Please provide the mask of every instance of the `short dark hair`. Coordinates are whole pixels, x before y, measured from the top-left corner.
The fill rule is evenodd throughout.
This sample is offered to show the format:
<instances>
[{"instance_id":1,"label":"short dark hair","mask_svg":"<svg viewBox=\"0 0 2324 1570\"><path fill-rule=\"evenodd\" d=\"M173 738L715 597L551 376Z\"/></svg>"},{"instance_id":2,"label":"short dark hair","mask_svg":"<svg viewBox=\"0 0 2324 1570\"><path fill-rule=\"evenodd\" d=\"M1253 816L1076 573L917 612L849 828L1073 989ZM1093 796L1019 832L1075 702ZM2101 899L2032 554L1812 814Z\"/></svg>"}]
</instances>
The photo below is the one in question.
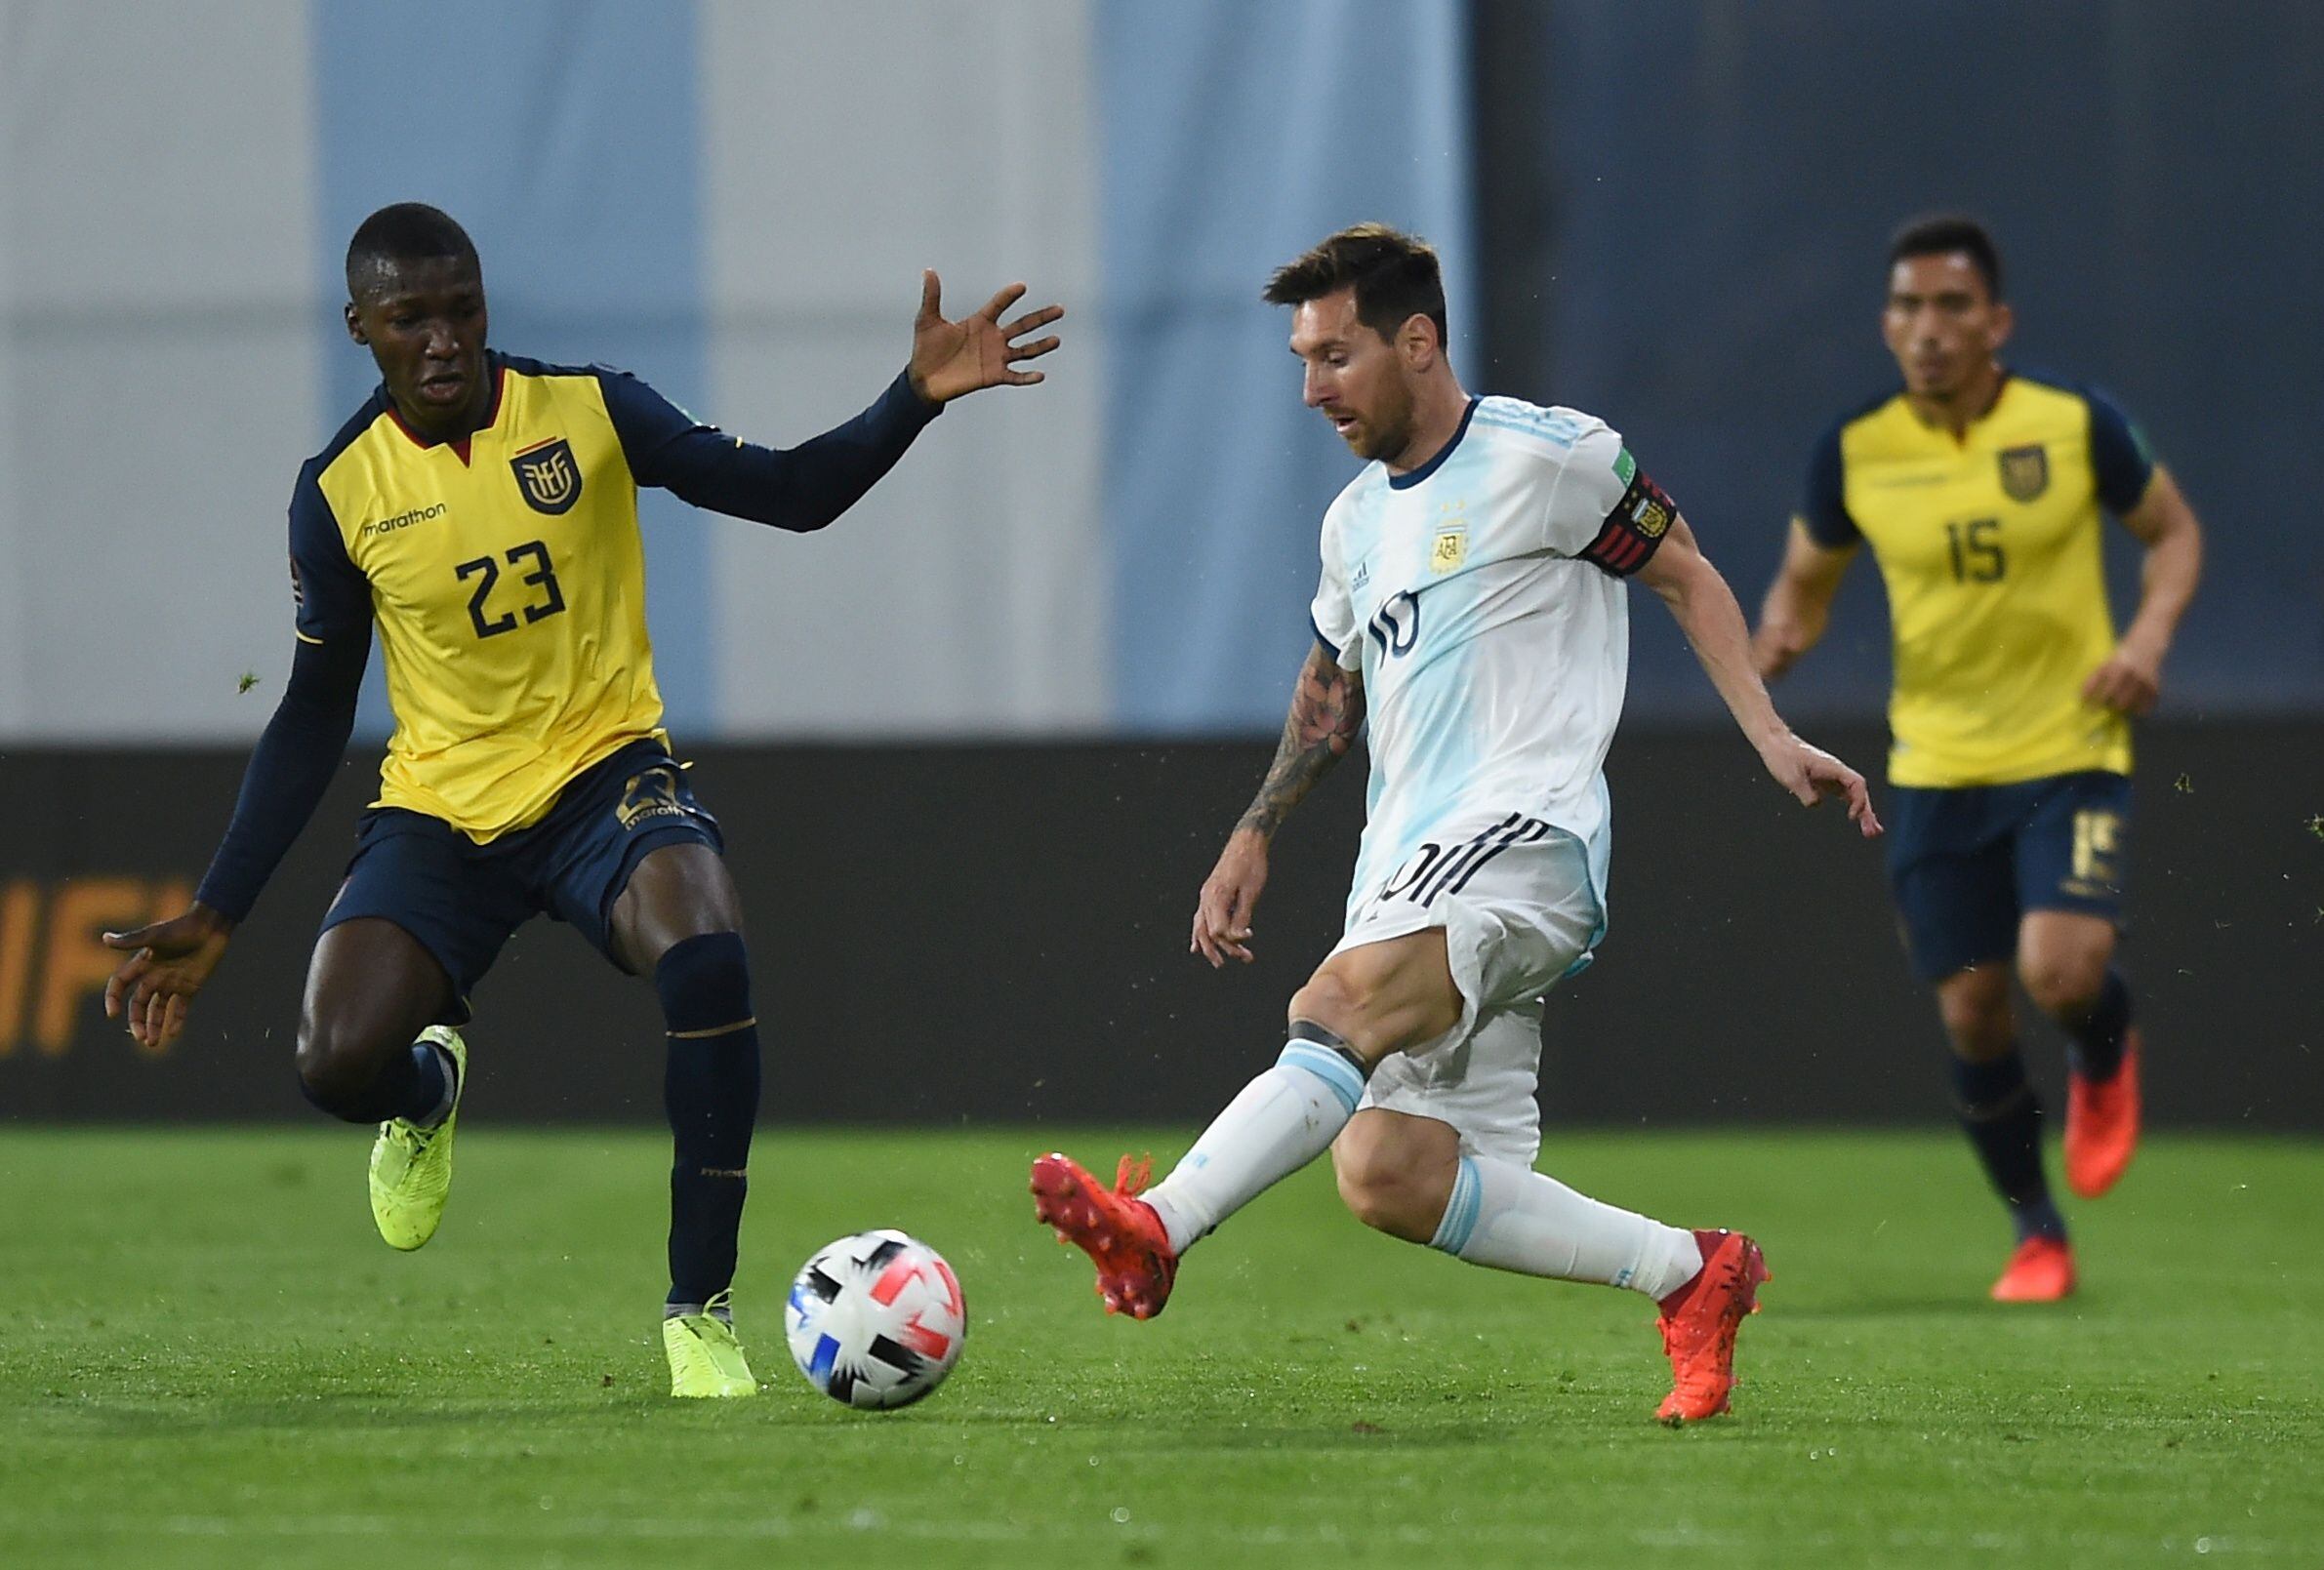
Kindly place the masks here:
<instances>
[{"instance_id":1,"label":"short dark hair","mask_svg":"<svg viewBox=\"0 0 2324 1570\"><path fill-rule=\"evenodd\" d=\"M1917 217L1898 229L1891 241L1888 262L1892 269L1897 262L1911 258L1959 254L1967 256L1983 279L1990 298L1997 302L2003 298L2001 259L1987 226L1974 217L1956 212Z\"/></svg>"},{"instance_id":2,"label":"short dark hair","mask_svg":"<svg viewBox=\"0 0 2324 1570\"><path fill-rule=\"evenodd\" d=\"M1379 222L1364 222L1339 230L1275 272L1262 295L1269 304L1301 304L1353 285L1358 320L1388 340L1413 315L1426 315L1436 327L1441 347L1448 335L1447 307L1438 256L1426 242Z\"/></svg>"},{"instance_id":3,"label":"short dark hair","mask_svg":"<svg viewBox=\"0 0 2324 1570\"><path fill-rule=\"evenodd\" d=\"M350 298L359 297L370 273L383 263L442 259L469 262L481 267L474 245L461 225L443 211L421 202L401 202L378 209L360 223L350 240L346 259L346 275Z\"/></svg>"}]
</instances>

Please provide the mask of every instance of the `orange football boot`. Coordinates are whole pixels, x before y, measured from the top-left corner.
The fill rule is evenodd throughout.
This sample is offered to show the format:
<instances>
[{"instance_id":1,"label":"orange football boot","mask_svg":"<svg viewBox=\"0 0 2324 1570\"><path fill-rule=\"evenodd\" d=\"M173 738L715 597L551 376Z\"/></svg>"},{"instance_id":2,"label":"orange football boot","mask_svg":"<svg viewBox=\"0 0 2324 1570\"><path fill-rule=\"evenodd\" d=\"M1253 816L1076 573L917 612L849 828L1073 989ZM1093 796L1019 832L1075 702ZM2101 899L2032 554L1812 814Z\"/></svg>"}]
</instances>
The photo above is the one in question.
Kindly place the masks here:
<instances>
[{"instance_id":1,"label":"orange football boot","mask_svg":"<svg viewBox=\"0 0 2324 1570\"><path fill-rule=\"evenodd\" d=\"M2066 1178L2073 1191L2086 1199L2101 1196L2116 1183L2136 1153L2141 1122L2140 1059L2141 1038L2135 1026L2126 1031L2120 1065L2112 1077L2097 1081L2078 1071L2069 1071L2064 1146Z\"/></svg>"},{"instance_id":2,"label":"orange football boot","mask_svg":"<svg viewBox=\"0 0 2324 1570\"><path fill-rule=\"evenodd\" d=\"M2071 1294L2077 1282L2071 1247L2064 1239L2036 1236L2023 1241L2014 1252L2006 1268L1989 1291L1993 1301L2005 1303L2057 1302Z\"/></svg>"},{"instance_id":3,"label":"orange football boot","mask_svg":"<svg viewBox=\"0 0 2324 1570\"><path fill-rule=\"evenodd\" d=\"M1733 1368L1735 1334L1744 1316L1757 1311L1756 1288L1772 1278L1759 1245L1746 1235L1721 1229L1696 1229L1694 1233L1704 1264L1693 1279L1661 1300L1657 1324L1674 1375L1674 1388L1656 1411L1657 1420L1674 1427L1727 1413L1735 1381Z\"/></svg>"},{"instance_id":4,"label":"orange football boot","mask_svg":"<svg viewBox=\"0 0 2324 1570\"><path fill-rule=\"evenodd\" d=\"M1055 1229L1060 1242L1071 1242L1089 1256L1097 1270L1096 1289L1109 1313L1126 1313L1139 1320L1152 1318L1164 1308L1173 1285L1177 1261L1162 1224L1151 1205L1136 1197L1150 1180L1151 1164L1121 1156L1113 1190L1102 1188L1092 1174L1064 1154L1052 1152L1034 1161L1031 1179L1038 1219Z\"/></svg>"}]
</instances>

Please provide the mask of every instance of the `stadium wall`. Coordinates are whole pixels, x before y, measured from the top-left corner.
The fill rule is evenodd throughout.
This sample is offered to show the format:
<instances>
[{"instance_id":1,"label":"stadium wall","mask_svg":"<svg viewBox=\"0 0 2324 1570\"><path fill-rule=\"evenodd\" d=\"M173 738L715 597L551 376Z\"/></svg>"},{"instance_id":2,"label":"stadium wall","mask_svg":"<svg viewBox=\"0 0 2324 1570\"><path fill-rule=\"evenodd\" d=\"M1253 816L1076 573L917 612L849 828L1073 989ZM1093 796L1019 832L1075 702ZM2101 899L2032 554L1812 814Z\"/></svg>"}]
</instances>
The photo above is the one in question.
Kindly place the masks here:
<instances>
[{"instance_id":1,"label":"stadium wall","mask_svg":"<svg viewBox=\"0 0 2324 1570\"><path fill-rule=\"evenodd\" d=\"M705 749L693 781L724 826L745 901L769 1060L765 1112L776 1122L975 1123L1159 1119L1192 1126L1277 1050L1284 1001L1335 937L1362 804L1353 774L1329 781L1285 832L1259 923L1259 964L1214 974L1185 952L1193 895L1266 760L1255 744ZM1543 1100L1552 1122L1618 1125L1721 1122L1927 1122L1944 1116L1939 1031L1893 939L1879 849L1780 796L1733 736L1630 726L1610 760L1617 822L1610 935L1597 965L1552 998ZM172 1050L145 1056L101 1015L99 992L113 961L93 935L178 908L205 864L242 765L238 752L9 751L0 783L0 1115L12 1119L267 1119L309 1115L292 1084L291 1050L305 961L372 782L370 758L351 761ZM2142 740L2129 957L2149 1035L2149 1102L2156 1123L2324 1132L2324 995L2314 977L2324 934L2324 741L2311 726L2152 726ZM489 1121L660 1121L661 1027L647 986L620 977L570 933L542 920L520 932L476 996L474 1117ZM2037 1026L2030 1059L2055 1095L2059 1054ZM1868 761L1880 737L1857 728L1820 738Z\"/></svg>"},{"instance_id":2,"label":"stadium wall","mask_svg":"<svg viewBox=\"0 0 2324 1570\"><path fill-rule=\"evenodd\" d=\"M1905 217L1942 207L1979 212L1995 228L2019 324L2009 358L2113 391L2137 417L2211 531L2204 584L2172 654L2169 700L2178 715L2324 713L2324 534L2313 523L2324 457L2308 426L2324 322L2324 8L2305 0L2061 0L1870 6L1850 1L1474 0L1483 382L1493 389L1588 408L1621 427L1752 607L1774 570L1814 441L1834 419L1897 380L1877 335L1887 238ZM1881 711L1890 672L1885 602L1870 563L1856 565L1824 645L1788 683L1783 701L1798 712L1869 718ZM1638 619L1631 713L1708 720L1717 703L1664 618ZM2117 606L2133 604L2138 553L2125 532L2108 528Z\"/></svg>"},{"instance_id":3,"label":"stadium wall","mask_svg":"<svg viewBox=\"0 0 2324 1570\"><path fill-rule=\"evenodd\" d=\"M550 360L620 363L738 435L790 444L852 416L903 366L921 266L937 267L956 315L1014 278L1071 312L1040 391L990 394L953 408L839 528L803 540L696 513L654 492L640 499L659 675L683 734L726 740L1017 738L1268 730L1299 657L1321 508L1348 467L1327 428L1300 408L1282 320L1255 298L1270 269L1327 229L1371 215L1422 226L1463 266L1468 212L1463 7L1454 0L1213 0L1160 7L1120 0L835 5L819 0L512 1L366 0L0 0L0 739L56 743L249 742L267 706L238 700L239 676L278 677L290 652L283 515L293 478L376 380L340 324L344 242L364 213L400 198L447 206L479 242L499 346ZM1351 120L1331 107L1360 75L1380 107ZM376 665L362 734L388 728Z\"/></svg>"}]
</instances>

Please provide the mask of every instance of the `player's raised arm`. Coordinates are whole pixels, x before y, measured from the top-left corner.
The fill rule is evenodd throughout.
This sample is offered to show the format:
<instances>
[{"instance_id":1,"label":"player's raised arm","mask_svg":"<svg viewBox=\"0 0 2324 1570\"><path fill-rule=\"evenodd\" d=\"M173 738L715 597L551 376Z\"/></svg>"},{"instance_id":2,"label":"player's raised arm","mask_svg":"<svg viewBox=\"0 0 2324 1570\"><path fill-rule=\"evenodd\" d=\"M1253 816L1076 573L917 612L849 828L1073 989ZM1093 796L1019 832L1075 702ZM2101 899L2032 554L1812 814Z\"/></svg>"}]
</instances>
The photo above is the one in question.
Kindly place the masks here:
<instances>
[{"instance_id":1,"label":"player's raised arm","mask_svg":"<svg viewBox=\"0 0 2324 1570\"><path fill-rule=\"evenodd\" d=\"M1665 539L1636 576L1667 604L1721 697L1775 780L1807 806L1830 795L1846 799L1850 818L1867 838L1882 832L1862 776L1835 757L1798 739L1774 709L1753 662L1749 636L1738 604L1724 578L1701 552L1685 519L1673 516Z\"/></svg>"},{"instance_id":2,"label":"player's raised arm","mask_svg":"<svg viewBox=\"0 0 2324 1570\"><path fill-rule=\"evenodd\" d=\"M1349 751L1365 721L1365 696L1360 672L1343 667L1330 650L1320 641L1312 647L1297 678L1293 698L1272 765L1253 801L1237 824L1200 896L1189 948L1219 968L1229 956L1249 964L1252 914L1267 878L1269 846L1280 825L1319 779Z\"/></svg>"},{"instance_id":3,"label":"player's raised arm","mask_svg":"<svg viewBox=\"0 0 2324 1570\"><path fill-rule=\"evenodd\" d=\"M631 375L600 369L598 382L632 475L639 484L665 488L694 505L795 532L816 531L837 519L888 472L946 403L987 387L1038 385L1043 374L1019 367L1059 347L1059 337L1027 338L1063 317L1063 307L1052 303L1001 323L1000 318L1027 291L1015 283L997 293L981 309L955 322L942 317L938 276L924 271L909 365L869 408L839 426L787 450L752 444L697 421Z\"/></svg>"}]
</instances>

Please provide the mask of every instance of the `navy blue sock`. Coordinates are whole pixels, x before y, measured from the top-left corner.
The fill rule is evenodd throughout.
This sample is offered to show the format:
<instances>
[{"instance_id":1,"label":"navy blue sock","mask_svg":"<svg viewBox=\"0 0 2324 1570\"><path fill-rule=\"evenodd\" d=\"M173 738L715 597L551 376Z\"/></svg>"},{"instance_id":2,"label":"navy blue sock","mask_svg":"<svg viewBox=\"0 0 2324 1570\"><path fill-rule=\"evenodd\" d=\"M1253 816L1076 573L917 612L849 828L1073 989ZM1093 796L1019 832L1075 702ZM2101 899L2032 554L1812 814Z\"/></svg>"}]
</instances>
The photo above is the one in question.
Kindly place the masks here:
<instances>
[{"instance_id":1,"label":"navy blue sock","mask_svg":"<svg viewBox=\"0 0 2324 1570\"><path fill-rule=\"evenodd\" d=\"M428 1117L442 1105L449 1083L449 1067L444 1055L429 1042L414 1041L408 1052L390 1054L370 1085L355 1095L322 1094L302 1075L301 1090L311 1105L332 1115L354 1123L375 1123L396 1118L419 1120Z\"/></svg>"},{"instance_id":2,"label":"navy blue sock","mask_svg":"<svg viewBox=\"0 0 2324 1570\"><path fill-rule=\"evenodd\" d=\"M657 965L654 979L669 1033L664 1095L674 1141L669 1259L672 1278L670 1306L700 1307L730 1286L735 1273L740 1221L747 1193L747 1163L760 1091L759 1050L750 995L747 953L741 935L729 932L693 937L671 946Z\"/></svg>"},{"instance_id":3,"label":"navy blue sock","mask_svg":"<svg viewBox=\"0 0 2324 1570\"><path fill-rule=\"evenodd\" d=\"M2068 1059L2077 1070L2092 1079L2103 1081L2111 1078L2121 1066L2126 1033L2132 1021L2132 1001L2127 986L2118 972L2110 968L2099 994L2083 1021L2066 1026L2069 1034Z\"/></svg>"},{"instance_id":4,"label":"navy blue sock","mask_svg":"<svg viewBox=\"0 0 2324 1570\"><path fill-rule=\"evenodd\" d=\"M1985 1063L1974 1063L1955 1057L1951 1063L1958 1116L1994 1187L2007 1205L2019 1242L2038 1235L2063 1240L2066 1227L2050 1197L2043 1169L2040 1104L2027 1078L2020 1054L2014 1045L2004 1056Z\"/></svg>"}]
</instances>

